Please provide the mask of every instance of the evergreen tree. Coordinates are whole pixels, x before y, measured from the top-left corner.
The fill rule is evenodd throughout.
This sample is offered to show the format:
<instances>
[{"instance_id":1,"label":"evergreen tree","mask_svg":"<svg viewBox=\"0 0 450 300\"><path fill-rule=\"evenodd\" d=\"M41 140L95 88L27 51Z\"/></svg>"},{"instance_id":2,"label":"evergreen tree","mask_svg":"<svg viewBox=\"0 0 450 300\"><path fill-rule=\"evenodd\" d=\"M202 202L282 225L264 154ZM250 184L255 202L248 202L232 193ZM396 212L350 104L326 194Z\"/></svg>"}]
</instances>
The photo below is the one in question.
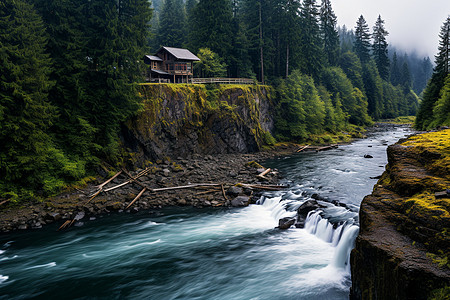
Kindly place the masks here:
<instances>
[{"instance_id":1,"label":"evergreen tree","mask_svg":"<svg viewBox=\"0 0 450 300\"><path fill-rule=\"evenodd\" d=\"M339 44L339 36L338 32L336 28L337 18L332 9L330 0L322 0L322 3L320 11L320 25L324 48L324 52L327 57L327 60L330 65L336 65L340 49Z\"/></svg>"},{"instance_id":2,"label":"evergreen tree","mask_svg":"<svg viewBox=\"0 0 450 300\"><path fill-rule=\"evenodd\" d=\"M370 38L369 27L362 14L357 21L355 29L355 33L354 50L360 59L362 63L367 63L370 59Z\"/></svg>"},{"instance_id":3,"label":"evergreen tree","mask_svg":"<svg viewBox=\"0 0 450 300\"><path fill-rule=\"evenodd\" d=\"M429 127L446 126L450 126L450 75L448 75L445 82L444 86L441 91L441 97L437 101L433 109L433 114L434 118Z\"/></svg>"},{"instance_id":4,"label":"evergreen tree","mask_svg":"<svg viewBox=\"0 0 450 300\"><path fill-rule=\"evenodd\" d=\"M159 41L160 46L178 47L182 47L186 39L186 16L184 8L183 0L164 0L161 13L159 19L159 25L158 36L157 40Z\"/></svg>"},{"instance_id":5,"label":"evergreen tree","mask_svg":"<svg viewBox=\"0 0 450 300\"><path fill-rule=\"evenodd\" d=\"M319 17L319 9L316 0L304 0L302 4L300 13L302 29L300 41L301 49L301 71L306 74L312 76L316 81L319 78L321 69L323 68L323 64L324 58L321 45L322 41L320 36Z\"/></svg>"},{"instance_id":6,"label":"evergreen tree","mask_svg":"<svg viewBox=\"0 0 450 300\"><path fill-rule=\"evenodd\" d=\"M411 89L412 85L411 72L410 74L409 67L407 61L408 60L405 60L402 65L401 72L401 80L400 84L404 87L404 89L408 91Z\"/></svg>"},{"instance_id":7,"label":"evergreen tree","mask_svg":"<svg viewBox=\"0 0 450 300\"><path fill-rule=\"evenodd\" d=\"M441 90L444 87L445 79L449 73L450 55L449 51L450 47L450 15L444 23L439 34L440 39L438 56L437 54L435 61L436 65L432 76L424 92L423 100L420 105L416 119L415 127L420 130L423 130L431 127L434 118L433 113L434 106L437 100L439 99Z\"/></svg>"},{"instance_id":8,"label":"evergreen tree","mask_svg":"<svg viewBox=\"0 0 450 300\"><path fill-rule=\"evenodd\" d=\"M384 20L382 20L380 15L379 15L375 24L373 28L373 36L372 34L373 42L372 47L374 59L377 66L380 77L384 80L388 80L389 76L389 66L388 49L388 45L386 39L386 37L388 34L384 27Z\"/></svg>"},{"instance_id":9,"label":"evergreen tree","mask_svg":"<svg viewBox=\"0 0 450 300\"><path fill-rule=\"evenodd\" d=\"M400 68L398 62L397 54L398 53L394 52L392 61L391 68L390 80L392 84L392 85L396 86L400 84L401 82L401 75Z\"/></svg>"},{"instance_id":10,"label":"evergreen tree","mask_svg":"<svg viewBox=\"0 0 450 300\"><path fill-rule=\"evenodd\" d=\"M356 87L360 90L364 92L364 86L362 78L362 68L361 63L357 55L353 52L345 52L341 57L339 61L339 65L347 76L351 81L354 87Z\"/></svg>"},{"instance_id":11,"label":"evergreen tree","mask_svg":"<svg viewBox=\"0 0 450 300\"><path fill-rule=\"evenodd\" d=\"M378 120L382 117L383 105L383 91L382 80L378 72L376 65L372 59L371 61L363 65L363 73L362 73L365 90L368 101L368 113L374 120Z\"/></svg>"},{"instance_id":12,"label":"evergreen tree","mask_svg":"<svg viewBox=\"0 0 450 300\"><path fill-rule=\"evenodd\" d=\"M366 125L370 124L370 118L367 113L367 101L362 92L358 88L354 88L351 82L341 68L335 67L330 67L323 70L321 77L321 81L325 87L331 94L334 105L336 109L342 104L342 110L346 115L350 123L358 125Z\"/></svg>"},{"instance_id":13,"label":"evergreen tree","mask_svg":"<svg viewBox=\"0 0 450 300\"><path fill-rule=\"evenodd\" d=\"M226 60L228 59L231 49L233 39L232 34L232 10L230 0L200 0L198 4L194 8L191 21L191 30L189 34L189 45L192 50L196 52L201 48L208 48Z\"/></svg>"},{"instance_id":14,"label":"evergreen tree","mask_svg":"<svg viewBox=\"0 0 450 300\"><path fill-rule=\"evenodd\" d=\"M0 147L0 195L13 197L30 195L29 189L40 190L46 193L53 193L64 184L58 177L65 176L72 178L78 178L79 165L69 162L61 151L55 148L52 137L48 132L55 119L56 109L48 100L48 92L55 83L48 78L51 71L51 62L49 55L45 53L47 38L42 20L33 7L23 0L6 0L0 3Z\"/></svg>"},{"instance_id":15,"label":"evergreen tree","mask_svg":"<svg viewBox=\"0 0 450 300\"><path fill-rule=\"evenodd\" d=\"M350 51L353 51L353 47L355 40L355 36L353 30L348 30L346 26L344 24L342 28L338 27L338 35L340 39L340 49L341 53L346 53Z\"/></svg>"}]
</instances>

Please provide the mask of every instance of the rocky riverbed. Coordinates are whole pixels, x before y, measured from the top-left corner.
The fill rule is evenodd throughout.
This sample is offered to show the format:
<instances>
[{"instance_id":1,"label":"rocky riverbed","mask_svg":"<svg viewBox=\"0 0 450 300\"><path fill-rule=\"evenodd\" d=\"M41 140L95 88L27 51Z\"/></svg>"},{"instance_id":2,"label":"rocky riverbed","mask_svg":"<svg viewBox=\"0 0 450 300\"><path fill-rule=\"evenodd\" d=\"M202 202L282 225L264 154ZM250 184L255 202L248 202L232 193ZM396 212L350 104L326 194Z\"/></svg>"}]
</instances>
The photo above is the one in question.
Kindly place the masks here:
<instances>
[{"instance_id":1,"label":"rocky riverbed","mask_svg":"<svg viewBox=\"0 0 450 300\"><path fill-rule=\"evenodd\" d=\"M8 232L16 230L38 229L47 224L56 222L63 224L70 219L72 225L79 226L100 214L107 214L113 212L135 213L141 210L155 209L168 206L216 207L225 206L245 206L255 201L264 189L249 185L276 185L281 175L275 170L271 170L262 177L258 175L266 169L258 163L267 158L289 154L297 150L300 146L292 144L279 147L275 150L259 152L252 154L193 155L187 159L180 158L173 160L169 159L161 160L149 164L143 169L139 169L127 174L124 170L113 180L102 187L101 192L94 198L90 200L95 193L99 191L98 186L106 181L108 177L99 177L83 189L76 189L39 202L16 205L11 204L2 206L0 212L0 232ZM143 171L147 173L134 181L112 190L107 191L112 187L122 184L130 180L130 176L135 176ZM130 204L139 194L145 186L147 190L128 208ZM193 186L189 188L161 190L162 188ZM194 186L196 184L206 184Z\"/></svg>"}]
</instances>

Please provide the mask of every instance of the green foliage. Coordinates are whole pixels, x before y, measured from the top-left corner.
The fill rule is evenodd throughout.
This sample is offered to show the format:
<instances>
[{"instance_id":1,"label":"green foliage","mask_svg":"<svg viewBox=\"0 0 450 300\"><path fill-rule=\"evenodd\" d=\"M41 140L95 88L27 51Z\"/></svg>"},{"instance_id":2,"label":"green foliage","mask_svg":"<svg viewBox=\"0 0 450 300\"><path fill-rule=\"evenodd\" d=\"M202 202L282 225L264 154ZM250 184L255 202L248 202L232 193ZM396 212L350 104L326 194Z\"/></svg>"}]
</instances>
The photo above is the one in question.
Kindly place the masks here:
<instances>
[{"instance_id":1,"label":"green foliage","mask_svg":"<svg viewBox=\"0 0 450 300\"><path fill-rule=\"evenodd\" d=\"M348 118L349 122L356 125L369 125L371 122L367 114L367 101L365 96L358 88L354 88L351 82L340 68L336 67L331 67L324 70L321 76L321 80L326 89L331 93L331 98L335 107L339 107L341 102L342 105L342 109Z\"/></svg>"},{"instance_id":2,"label":"green foliage","mask_svg":"<svg viewBox=\"0 0 450 300\"><path fill-rule=\"evenodd\" d=\"M190 19L189 46L194 52L198 52L202 48L208 48L219 55L220 57L227 58L231 50L232 34L232 12L230 0L200 0L194 8Z\"/></svg>"},{"instance_id":3,"label":"green foliage","mask_svg":"<svg viewBox=\"0 0 450 300\"><path fill-rule=\"evenodd\" d=\"M358 19L355 29L355 33L354 50L360 59L362 63L367 63L370 59L370 38L369 27L366 21L362 15Z\"/></svg>"},{"instance_id":4,"label":"green foliage","mask_svg":"<svg viewBox=\"0 0 450 300\"><path fill-rule=\"evenodd\" d=\"M159 23L157 40L160 46L181 47L184 43L186 39L186 16L183 1L181 0L165 0L163 3L162 10L159 19Z\"/></svg>"},{"instance_id":5,"label":"green foliage","mask_svg":"<svg viewBox=\"0 0 450 300\"><path fill-rule=\"evenodd\" d=\"M433 120L430 124L430 127L445 126L450 126L450 75L448 75L444 86L441 90L441 97L438 99L433 108Z\"/></svg>"},{"instance_id":6,"label":"green foliage","mask_svg":"<svg viewBox=\"0 0 450 300\"><path fill-rule=\"evenodd\" d=\"M220 56L208 48L201 48L197 55L201 61L195 62L194 67L196 71L194 72L201 77L205 78L214 77L226 77L226 65Z\"/></svg>"},{"instance_id":7,"label":"green foliage","mask_svg":"<svg viewBox=\"0 0 450 300\"><path fill-rule=\"evenodd\" d=\"M320 98L317 90L311 77L302 74L296 69L287 79L281 81L277 89L279 97L279 102L277 108L277 114L275 118L275 122L279 138L285 138L294 139L299 141L307 139L310 134L318 134L323 132L326 113L326 108L325 104Z\"/></svg>"},{"instance_id":8,"label":"green foliage","mask_svg":"<svg viewBox=\"0 0 450 300\"><path fill-rule=\"evenodd\" d=\"M388 44L386 40L386 37L388 34L387 30L384 27L384 20L382 20L380 15L379 15L375 24L373 28L373 36L372 34L373 41L372 48L374 59L378 69L380 76L384 80L388 80L389 76L389 67L388 48Z\"/></svg>"},{"instance_id":9,"label":"green foliage","mask_svg":"<svg viewBox=\"0 0 450 300\"><path fill-rule=\"evenodd\" d=\"M368 112L371 117L375 120L381 119L382 114L383 106L383 83L381 78L378 72L376 65L373 60L363 65L363 81L368 102Z\"/></svg>"},{"instance_id":10,"label":"green foliage","mask_svg":"<svg viewBox=\"0 0 450 300\"><path fill-rule=\"evenodd\" d=\"M439 53L436 57L436 66L432 76L424 92L423 98L418 111L415 125L416 129L423 130L429 129L435 126L440 122L434 120L438 118L442 121L444 120L441 115L442 114L441 109L447 107L442 103L446 103L446 99L439 102L439 108L436 109L438 116L434 115L434 109L438 101L441 97L441 90L445 89L446 79L449 73L450 53L448 50L450 46L450 17L448 17L441 28L440 37Z\"/></svg>"},{"instance_id":11,"label":"green foliage","mask_svg":"<svg viewBox=\"0 0 450 300\"><path fill-rule=\"evenodd\" d=\"M440 289L434 290L428 298L428 300L446 300L450 298L450 286L446 286L446 287Z\"/></svg>"}]
</instances>

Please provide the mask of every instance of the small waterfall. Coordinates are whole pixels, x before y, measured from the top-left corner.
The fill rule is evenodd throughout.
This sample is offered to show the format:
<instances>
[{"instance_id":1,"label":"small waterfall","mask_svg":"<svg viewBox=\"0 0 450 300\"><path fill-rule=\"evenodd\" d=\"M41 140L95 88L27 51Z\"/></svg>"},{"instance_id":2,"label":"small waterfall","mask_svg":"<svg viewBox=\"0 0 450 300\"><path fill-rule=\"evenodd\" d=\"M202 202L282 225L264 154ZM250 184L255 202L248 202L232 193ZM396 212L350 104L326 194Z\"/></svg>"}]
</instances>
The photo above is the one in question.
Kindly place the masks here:
<instances>
[{"instance_id":1,"label":"small waterfall","mask_svg":"<svg viewBox=\"0 0 450 300\"><path fill-rule=\"evenodd\" d=\"M332 265L337 268L349 270L350 266L349 262L351 249L353 249L355 240L359 230L358 226L346 222L340 225L335 230L333 225L328 220L321 217L321 210L317 211L313 211L309 213L305 224L305 228L308 232L317 236L326 242L330 243L336 248L333 260Z\"/></svg>"},{"instance_id":2,"label":"small waterfall","mask_svg":"<svg viewBox=\"0 0 450 300\"><path fill-rule=\"evenodd\" d=\"M294 211L290 211L286 210L286 205L288 205L288 201L282 201L282 197L280 196L279 196L271 198L262 197L255 203L261 205L270 211L271 211L271 216L276 220L278 220L284 217L291 217L295 216L296 212Z\"/></svg>"},{"instance_id":3,"label":"small waterfall","mask_svg":"<svg viewBox=\"0 0 450 300\"><path fill-rule=\"evenodd\" d=\"M350 253L354 246L355 240L359 231L359 227L355 225L350 225L345 228L339 243L336 248L332 264L336 267L350 271Z\"/></svg>"}]
</instances>

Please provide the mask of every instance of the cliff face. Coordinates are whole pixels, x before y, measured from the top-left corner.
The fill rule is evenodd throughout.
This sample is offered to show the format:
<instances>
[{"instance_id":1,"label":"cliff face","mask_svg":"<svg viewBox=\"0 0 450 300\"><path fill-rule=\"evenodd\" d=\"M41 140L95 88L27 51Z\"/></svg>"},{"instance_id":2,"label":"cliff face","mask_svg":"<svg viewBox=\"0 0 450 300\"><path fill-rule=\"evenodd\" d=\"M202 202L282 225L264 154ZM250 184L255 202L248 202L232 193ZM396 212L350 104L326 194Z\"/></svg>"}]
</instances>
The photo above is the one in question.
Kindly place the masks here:
<instances>
[{"instance_id":1,"label":"cliff face","mask_svg":"<svg viewBox=\"0 0 450 300\"><path fill-rule=\"evenodd\" d=\"M188 157L192 154L247 153L259 150L271 137L270 132L273 128L273 120L270 112L273 108L271 97L272 88L264 86L242 86L226 85L210 89L202 85L149 84L140 86L140 93L143 98L143 109L136 117L128 121L122 128L122 140L127 152L131 154L134 163L141 163L146 160L153 160L160 159L166 156L177 157Z\"/></svg>"},{"instance_id":2,"label":"cliff face","mask_svg":"<svg viewBox=\"0 0 450 300\"><path fill-rule=\"evenodd\" d=\"M351 264L352 278L351 299L450 299L450 199L448 195L442 198L435 196L435 192L440 192L450 188L450 130L439 131L411 137L388 148L388 166L371 195L365 197L361 205L360 214L360 232L351 255Z\"/></svg>"}]
</instances>

